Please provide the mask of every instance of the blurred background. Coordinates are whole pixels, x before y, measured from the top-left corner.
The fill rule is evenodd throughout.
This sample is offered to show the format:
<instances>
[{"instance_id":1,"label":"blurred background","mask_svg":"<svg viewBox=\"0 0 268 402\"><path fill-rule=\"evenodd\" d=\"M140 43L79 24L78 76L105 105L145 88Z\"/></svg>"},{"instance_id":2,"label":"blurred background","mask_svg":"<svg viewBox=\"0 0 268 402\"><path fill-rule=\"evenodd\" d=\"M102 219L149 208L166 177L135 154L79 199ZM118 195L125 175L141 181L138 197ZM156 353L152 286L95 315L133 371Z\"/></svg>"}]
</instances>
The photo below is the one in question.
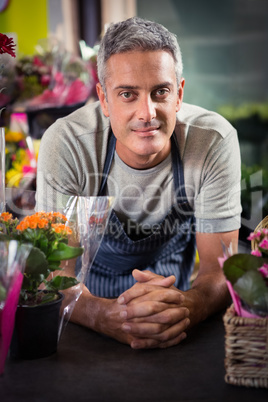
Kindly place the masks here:
<instances>
[{"instance_id":1,"label":"blurred background","mask_svg":"<svg viewBox=\"0 0 268 402\"><path fill-rule=\"evenodd\" d=\"M7 148L6 186L34 190L35 167L38 156L38 143L45 129L57 118L67 114L84 104L96 99L95 85L97 81L96 64L99 41L108 24L137 15L163 24L178 37L182 52L186 82L184 100L220 113L237 128L240 143L242 162L242 227L240 235L243 242L249 233L268 213L268 63L268 0L226 0L218 3L212 0L39 0L1 0L0 21L0 32L13 37L16 44L16 59L0 57L0 126L6 126ZM25 147L19 146L18 136L22 132ZM14 171L14 158L20 165L18 171ZM25 159L17 152L25 149Z\"/></svg>"}]
</instances>

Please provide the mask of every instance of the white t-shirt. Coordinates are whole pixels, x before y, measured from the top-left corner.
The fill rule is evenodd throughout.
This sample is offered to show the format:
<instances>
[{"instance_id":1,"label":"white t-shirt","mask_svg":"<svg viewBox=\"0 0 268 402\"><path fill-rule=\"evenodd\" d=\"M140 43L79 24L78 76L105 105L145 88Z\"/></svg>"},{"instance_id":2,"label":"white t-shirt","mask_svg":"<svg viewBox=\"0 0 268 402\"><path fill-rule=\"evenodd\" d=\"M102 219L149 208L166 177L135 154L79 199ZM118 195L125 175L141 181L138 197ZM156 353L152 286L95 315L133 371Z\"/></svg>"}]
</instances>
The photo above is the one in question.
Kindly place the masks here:
<instances>
[{"instance_id":1,"label":"white t-shirt","mask_svg":"<svg viewBox=\"0 0 268 402\"><path fill-rule=\"evenodd\" d=\"M218 114L199 107L183 103L181 109L177 114L177 121L175 130L184 171L185 187L188 200L194 211L196 219L196 230L200 232L224 232L238 229L240 225L240 154L237 133L230 123ZM58 210L65 206L70 195L97 196L100 185L107 149L110 121L102 113L99 102L82 107L67 117L57 120L46 132L42 138L38 161L37 190L37 210ZM107 182L107 193L116 197L115 210L121 221L126 227L133 222L141 227L147 227L158 222L166 215L174 200L173 175L170 155L157 166L142 171L130 168L115 154Z\"/></svg>"}]
</instances>

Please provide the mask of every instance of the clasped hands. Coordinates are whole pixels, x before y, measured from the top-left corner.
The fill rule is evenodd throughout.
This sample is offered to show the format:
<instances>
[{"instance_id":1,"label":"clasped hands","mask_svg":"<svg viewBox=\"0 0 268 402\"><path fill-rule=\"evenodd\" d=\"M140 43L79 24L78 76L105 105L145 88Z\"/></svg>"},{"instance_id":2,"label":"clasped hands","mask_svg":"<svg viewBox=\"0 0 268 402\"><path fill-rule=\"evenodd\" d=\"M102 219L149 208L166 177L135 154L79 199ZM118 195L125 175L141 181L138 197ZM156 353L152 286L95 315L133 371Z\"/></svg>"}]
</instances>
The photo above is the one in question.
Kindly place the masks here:
<instances>
[{"instance_id":1,"label":"clasped hands","mask_svg":"<svg viewBox=\"0 0 268 402\"><path fill-rule=\"evenodd\" d=\"M164 348L175 345L182 341L186 336L185 331L190 324L188 308L184 307L183 304L185 297L178 289L174 287L175 277L172 276L165 278L148 271L133 270L133 276L137 282L129 289L120 295L116 301L119 308L119 316L118 329L120 332L119 338L130 345L133 349L148 348Z\"/></svg>"}]
</instances>

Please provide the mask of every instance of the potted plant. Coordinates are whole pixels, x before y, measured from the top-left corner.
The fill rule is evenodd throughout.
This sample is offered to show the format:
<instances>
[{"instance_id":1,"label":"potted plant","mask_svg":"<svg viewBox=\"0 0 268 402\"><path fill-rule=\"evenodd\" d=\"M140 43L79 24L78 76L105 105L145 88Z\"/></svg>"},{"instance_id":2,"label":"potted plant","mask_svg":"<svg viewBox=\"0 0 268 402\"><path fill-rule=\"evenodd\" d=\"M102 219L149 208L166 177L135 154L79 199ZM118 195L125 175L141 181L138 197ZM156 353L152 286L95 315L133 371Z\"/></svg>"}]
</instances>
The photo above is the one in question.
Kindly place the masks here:
<instances>
[{"instance_id":1,"label":"potted plant","mask_svg":"<svg viewBox=\"0 0 268 402\"><path fill-rule=\"evenodd\" d=\"M249 387L263 387L268 388L268 334L267 330L268 326L268 230L265 226L268 222L267 216L258 229L248 237L252 244L252 250L251 254L235 254L220 260L222 264L227 283L233 302L232 306L228 308L223 318L225 329L225 367L226 371L225 382L235 385L241 385Z\"/></svg>"},{"instance_id":2,"label":"potted plant","mask_svg":"<svg viewBox=\"0 0 268 402\"><path fill-rule=\"evenodd\" d=\"M78 257L83 253L83 248L68 246L68 238L72 233L71 227L66 226L66 217L59 213L52 212L48 213L38 212L31 216L27 216L20 222L10 214L5 212L0 215L0 228L2 225L2 232L0 236L0 240L7 240L16 239L20 244L30 243L32 247L26 263L16 316L15 328L11 348L11 354L15 357L32 358L45 356L55 352L57 345L59 318L59 312L63 296L59 291L69 288L78 284L77 278L60 275L53 276L53 272L61 270L60 265L62 261ZM30 334L25 334L26 326L27 319L30 327ZM45 324L43 314L48 315L48 322ZM53 334L53 339L49 341L49 335Z\"/></svg>"}]
</instances>

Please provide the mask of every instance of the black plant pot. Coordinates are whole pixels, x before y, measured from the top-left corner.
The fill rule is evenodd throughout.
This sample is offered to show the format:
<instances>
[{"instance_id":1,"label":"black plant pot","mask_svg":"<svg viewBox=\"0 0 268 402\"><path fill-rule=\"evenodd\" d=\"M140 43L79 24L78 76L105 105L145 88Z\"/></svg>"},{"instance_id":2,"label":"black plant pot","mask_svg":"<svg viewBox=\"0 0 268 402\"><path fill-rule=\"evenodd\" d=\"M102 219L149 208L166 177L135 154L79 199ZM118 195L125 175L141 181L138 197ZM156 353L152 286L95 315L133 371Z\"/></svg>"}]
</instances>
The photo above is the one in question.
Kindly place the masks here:
<instances>
[{"instance_id":1,"label":"black plant pot","mask_svg":"<svg viewBox=\"0 0 268 402\"><path fill-rule=\"evenodd\" d=\"M49 356L57 351L58 335L58 331L60 319L60 309L62 302L64 296L59 292L59 298L54 301L36 306L29 306L25 305L17 307L14 330L10 348L10 357L18 359L35 359Z\"/></svg>"}]
</instances>

